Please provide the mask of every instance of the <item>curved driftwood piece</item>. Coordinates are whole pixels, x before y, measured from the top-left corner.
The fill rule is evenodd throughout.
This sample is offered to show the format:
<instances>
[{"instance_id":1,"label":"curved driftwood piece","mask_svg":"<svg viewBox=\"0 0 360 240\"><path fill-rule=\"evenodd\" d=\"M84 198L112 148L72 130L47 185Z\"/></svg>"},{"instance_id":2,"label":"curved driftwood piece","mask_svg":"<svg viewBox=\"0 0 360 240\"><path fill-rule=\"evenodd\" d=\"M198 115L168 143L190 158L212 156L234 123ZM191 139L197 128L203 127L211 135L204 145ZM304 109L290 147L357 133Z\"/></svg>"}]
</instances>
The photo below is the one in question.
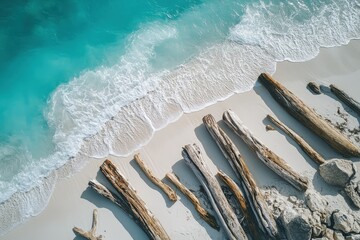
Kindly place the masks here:
<instances>
[{"instance_id":1,"label":"curved driftwood piece","mask_svg":"<svg viewBox=\"0 0 360 240\"><path fill-rule=\"evenodd\" d=\"M230 110L226 110L223 115L223 119L228 126L242 139L257 155L265 164L277 174L297 189L301 191L305 191L308 186L308 179L301 176L290 167L284 160L269 149L263 144L255 138L248 128L246 128L236 114Z\"/></svg>"},{"instance_id":2,"label":"curved driftwood piece","mask_svg":"<svg viewBox=\"0 0 360 240\"><path fill-rule=\"evenodd\" d=\"M189 199L194 206L196 210L199 214L201 218L205 220L209 225L215 229L219 230L219 227L216 220L214 216L213 216L206 210L201 206L200 202L196 196L185 186L180 182L177 176L173 173L167 173L166 176L185 196Z\"/></svg>"},{"instance_id":3,"label":"curved driftwood piece","mask_svg":"<svg viewBox=\"0 0 360 240\"><path fill-rule=\"evenodd\" d=\"M215 211L229 239L233 240L234 239L240 240L241 239L248 239L234 212L233 211L224 194L219 183L209 169L203 159L199 148L196 144L190 145L191 144L184 146L182 153L187 165L189 166L204 188Z\"/></svg>"},{"instance_id":4,"label":"curved driftwood piece","mask_svg":"<svg viewBox=\"0 0 360 240\"><path fill-rule=\"evenodd\" d=\"M247 206L247 202L239 187L232 178L231 178L222 171L220 170L217 174L220 178L230 189L239 203L242 212L245 217L246 223L251 236L254 239L262 239L258 230L257 224L251 212L248 208Z\"/></svg>"},{"instance_id":5,"label":"curved driftwood piece","mask_svg":"<svg viewBox=\"0 0 360 240\"><path fill-rule=\"evenodd\" d=\"M318 95L321 94L321 90L319 84L318 84L315 82L310 82L307 84L307 88L313 93Z\"/></svg>"},{"instance_id":6,"label":"curved driftwood piece","mask_svg":"<svg viewBox=\"0 0 360 240\"><path fill-rule=\"evenodd\" d=\"M333 84L331 84L330 87L331 90L338 99L340 100L353 110L359 115L360 115L360 104L359 102L355 100L342 90L338 88L338 87Z\"/></svg>"},{"instance_id":7,"label":"curved driftwood piece","mask_svg":"<svg viewBox=\"0 0 360 240\"><path fill-rule=\"evenodd\" d=\"M294 131L279 120L274 117L270 115L267 115L267 118L274 124L279 128L281 129L297 143L310 158L314 160L317 164L321 165L325 162L324 158L315 150L300 136Z\"/></svg>"},{"instance_id":8,"label":"curved driftwood piece","mask_svg":"<svg viewBox=\"0 0 360 240\"><path fill-rule=\"evenodd\" d=\"M134 155L134 159L144 173L150 180L153 183L161 189L168 197L171 201L177 201L177 196L174 190L169 186L156 177L154 175L151 170L147 167L143 160L140 158L140 154L139 153Z\"/></svg>"},{"instance_id":9,"label":"curved driftwood piece","mask_svg":"<svg viewBox=\"0 0 360 240\"><path fill-rule=\"evenodd\" d=\"M278 235L278 229L275 221L267 205L261 192L258 188L254 179L240 153L238 149L231 140L226 134L218 125L212 115L208 115L203 118L204 124L228 161L234 171L239 179L242 188L248 204L249 204L256 221L256 225L259 227L262 232L271 238L276 238Z\"/></svg>"},{"instance_id":10,"label":"curved driftwood piece","mask_svg":"<svg viewBox=\"0 0 360 240\"><path fill-rule=\"evenodd\" d=\"M73 231L77 234L78 234L83 237L89 240L102 240L102 235L98 236L94 235L96 234L97 223L98 223L97 211L95 208L93 211L93 217L92 226L90 230L88 231L84 231L83 229L76 227L73 228Z\"/></svg>"},{"instance_id":11,"label":"curved driftwood piece","mask_svg":"<svg viewBox=\"0 0 360 240\"><path fill-rule=\"evenodd\" d=\"M147 209L145 204L137 194L136 192L129 183L122 175L115 165L109 160L105 160L103 164L99 167L101 171L118 192L121 196L130 206L133 212L140 216L139 218L146 227L147 231L146 232L150 239L162 240L163 239L170 239L168 235L165 231L160 223L148 209Z\"/></svg>"},{"instance_id":12,"label":"curved driftwood piece","mask_svg":"<svg viewBox=\"0 0 360 240\"><path fill-rule=\"evenodd\" d=\"M269 75L263 72L258 78L260 82L261 82L274 98L277 102L281 104L290 114L315 133L325 141L332 147L340 153L345 156L351 156L360 157L360 148L355 145L346 137L332 125L324 119L312 109L303 103L300 99L278 82Z\"/></svg>"}]
</instances>

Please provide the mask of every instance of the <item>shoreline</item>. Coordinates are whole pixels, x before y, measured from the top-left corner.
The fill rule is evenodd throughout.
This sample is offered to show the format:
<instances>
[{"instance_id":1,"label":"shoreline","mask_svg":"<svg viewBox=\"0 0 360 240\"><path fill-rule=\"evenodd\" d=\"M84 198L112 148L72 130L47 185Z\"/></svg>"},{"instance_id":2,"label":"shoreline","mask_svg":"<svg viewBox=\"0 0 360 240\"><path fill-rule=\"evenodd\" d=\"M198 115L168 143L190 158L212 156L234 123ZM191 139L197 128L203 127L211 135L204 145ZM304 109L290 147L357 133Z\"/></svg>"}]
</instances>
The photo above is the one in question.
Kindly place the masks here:
<instances>
[{"instance_id":1,"label":"shoreline","mask_svg":"<svg viewBox=\"0 0 360 240\"><path fill-rule=\"evenodd\" d=\"M200 143L203 147L205 155L209 157L205 159L214 172L218 167L233 177L234 175L202 124L201 120L204 115L211 113L218 122L221 118L222 112L229 108L235 111L250 130L271 149L285 159L295 169L309 177L316 177L311 181L317 190L324 188L322 180L315 173L314 165L298 148L294 146L281 134L274 132L266 132L263 120L267 113L272 113L295 130L305 136L307 141L327 158L338 156L330 148L317 137L293 119L273 100L262 86L256 85L253 90L242 93L236 93L226 99L195 112L182 114L176 121L169 124L164 128L156 131L149 142L139 150L144 160L159 178L163 178L167 172L173 171L179 175L185 185L192 189L198 190L199 185L194 177L181 160L181 146L194 142ZM98 168L103 159L89 159L89 163L79 172L68 178L60 179L56 186L48 205L38 216L33 217L0 238L1 239L23 239L30 234L36 239L46 239L49 234L55 234L60 239L75 237L71 230L72 226L78 226L86 229L90 226L92 209L99 208L99 227L97 232L104 235L108 240L121 236L125 239L136 239L145 237L141 230L119 209L106 200L87 189L87 181L95 177L100 181L104 181L103 176L99 173ZM355 81L356 73L360 73L360 60L356 59L360 52L360 40L352 40L348 45L331 48L321 48L319 55L313 59L305 62L295 63L286 61L277 63L274 77L299 96L304 102L317 110L321 115L332 118L340 104L325 94L318 96L312 95L306 88L306 83L311 80L315 80L321 83L335 83L356 98L356 89L360 89L360 84ZM171 205L162 193L153 185L149 181L132 162L132 156L126 157L119 157L109 156L125 175L149 208L159 220L173 239L206 238L221 239L223 233L213 230L198 216L193 207L185 197L177 191L181 199ZM299 195L296 191L265 167L247 147L230 132L226 131L235 142L244 156L254 177L260 186L276 185L277 189L283 194L290 195ZM340 198L333 200L334 204L346 205L346 200ZM322 190L329 196L336 193L337 189L328 189ZM342 80L346 76L351 80ZM178 225L179 218L182 226ZM47 229L43 228L46 223Z\"/></svg>"}]
</instances>

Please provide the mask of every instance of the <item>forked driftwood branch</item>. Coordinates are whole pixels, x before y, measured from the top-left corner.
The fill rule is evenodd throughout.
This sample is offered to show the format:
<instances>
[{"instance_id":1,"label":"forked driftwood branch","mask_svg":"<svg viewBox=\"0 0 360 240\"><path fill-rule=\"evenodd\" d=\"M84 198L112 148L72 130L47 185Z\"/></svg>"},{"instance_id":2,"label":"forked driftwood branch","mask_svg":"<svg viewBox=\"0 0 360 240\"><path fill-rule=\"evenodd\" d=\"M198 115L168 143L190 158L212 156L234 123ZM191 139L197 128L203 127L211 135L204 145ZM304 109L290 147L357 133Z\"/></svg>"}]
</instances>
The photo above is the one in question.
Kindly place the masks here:
<instances>
[{"instance_id":1,"label":"forked driftwood branch","mask_svg":"<svg viewBox=\"0 0 360 240\"><path fill-rule=\"evenodd\" d=\"M147 167L143 160L140 158L140 154L135 154L134 159L144 173L150 180L153 183L161 189L168 197L171 201L177 201L177 196L174 190L169 186L156 177L154 175L151 170Z\"/></svg>"},{"instance_id":2,"label":"forked driftwood branch","mask_svg":"<svg viewBox=\"0 0 360 240\"><path fill-rule=\"evenodd\" d=\"M257 222L254 218L254 216L250 210L247 205L248 205L246 200L244 196L236 182L222 171L220 170L217 174L220 178L230 189L239 203L241 210L245 218L246 224L252 238L255 239L262 239L258 230Z\"/></svg>"},{"instance_id":3,"label":"forked driftwood branch","mask_svg":"<svg viewBox=\"0 0 360 240\"><path fill-rule=\"evenodd\" d=\"M360 115L360 103L351 97L346 93L333 84L331 84L330 87L331 90L338 99L340 100L353 110L359 115Z\"/></svg>"},{"instance_id":4,"label":"forked driftwood branch","mask_svg":"<svg viewBox=\"0 0 360 240\"><path fill-rule=\"evenodd\" d=\"M127 201L126 199L117 194L112 192L106 187L95 180L91 180L88 184L90 188L94 190L99 194L108 199L118 206L128 214L130 218L134 220L143 231L148 234L148 228L146 224L138 213L139 212L133 211L131 206Z\"/></svg>"},{"instance_id":5,"label":"forked driftwood branch","mask_svg":"<svg viewBox=\"0 0 360 240\"><path fill-rule=\"evenodd\" d=\"M228 126L249 146L249 148L253 150L262 161L264 163L277 174L297 189L301 191L305 191L308 187L308 179L300 175L295 171L280 157L255 138L248 128L246 128L236 114L230 110L226 110L223 115L223 119Z\"/></svg>"},{"instance_id":6,"label":"forked driftwood branch","mask_svg":"<svg viewBox=\"0 0 360 240\"><path fill-rule=\"evenodd\" d=\"M161 240L166 239L170 239L168 235L160 223L148 209L147 209L145 204L137 194L136 192L128 182L122 175L115 165L109 160L105 160L103 164L100 166L100 170L114 187L121 196L122 199L126 200L135 216L139 216L139 220L146 229L145 231L150 238L151 239Z\"/></svg>"},{"instance_id":7,"label":"forked driftwood branch","mask_svg":"<svg viewBox=\"0 0 360 240\"><path fill-rule=\"evenodd\" d=\"M89 240L102 240L102 235L96 236L96 231L98 222L97 211L95 208L93 211L93 217L92 226L90 230L88 231L84 231L83 229L76 227L73 228L73 231L77 234L78 234L83 237Z\"/></svg>"},{"instance_id":8,"label":"forked driftwood branch","mask_svg":"<svg viewBox=\"0 0 360 240\"><path fill-rule=\"evenodd\" d=\"M226 233L229 239L248 239L244 231L231 207L222 191L221 187L203 159L199 148L196 144L190 145L191 144L184 146L182 153L187 165L189 166L204 188L215 211L218 217L220 222Z\"/></svg>"},{"instance_id":9,"label":"forked driftwood branch","mask_svg":"<svg viewBox=\"0 0 360 240\"><path fill-rule=\"evenodd\" d=\"M219 227L215 218L206 210L201 206L200 202L196 196L185 186L181 183L177 176L173 173L167 173L166 176L185 196L189 199L194 206L196 210L199 214L201 218L205 220L209 225L215 229L219 230Z\"/></svg>"},{"instance_id":10,"label":"forked driftwood branch","mask_svg":"<svg viewBox=\"0 0 360 240\"><path fill-rule=\"evenodd\" d=\"M291 115L297 119L303 124L310 129L319 136L332 147L340 153L345 156L351 156L360 157L360 148L352 143L352 142L333 126L324 119L312 109L306 105L300 99L278 82L269 75L263 72L258 78L260 82L261 82L274 98L277 102L281 104Z\"/></svg>"},{"instance_id":11,"label":"forked driftwood branch","mask_svg":"<svg viewBox=\"0 0 360 240\"><path fill-rule=\"evenodd\" d=\"M262 232L271 238L276 238L278 235L278 229L275 221L267 205L261 192L258 188L254 179L240 153L237 148L231 140L226 134L218 125L215 120L211 115L206 115L203 119L204 124L219 147L227 160L236 174L240 181L241 186L244 191L245 198L250 206L252 212L255 217L256 224ZM249 218L250 221L253 218Z\"/></svg>"},{"instance_id":12,"label":"forked driftwood branch","mask_svg":"<svg viewBox=\"0 0 360 240\"><path fill-rule=\"evenodd\" d=\"M317 164L321 165L325 162L324 158L315 150L300 136L295 132L279 120L273 116L267 114L267 118L274 124L279 128L281 129L289 136L302 148L305 153L307 153L310 158L314 160Z\"/></svg>"}]
</instances>

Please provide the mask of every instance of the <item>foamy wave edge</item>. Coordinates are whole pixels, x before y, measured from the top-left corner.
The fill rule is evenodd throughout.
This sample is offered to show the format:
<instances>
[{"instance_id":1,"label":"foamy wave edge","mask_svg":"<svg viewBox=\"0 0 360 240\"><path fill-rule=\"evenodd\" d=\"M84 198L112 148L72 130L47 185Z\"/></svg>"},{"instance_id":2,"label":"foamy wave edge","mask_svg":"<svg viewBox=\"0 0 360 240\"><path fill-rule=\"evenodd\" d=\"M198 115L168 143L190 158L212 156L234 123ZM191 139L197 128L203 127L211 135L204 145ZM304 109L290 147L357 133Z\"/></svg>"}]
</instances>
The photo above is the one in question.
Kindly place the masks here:
<instances>
[{"instance_id":1,"label":"foamy wave edge","mask_svg":"<svg viewBox=\"0 0 360 240\"><path fill-rule=\"evenodd\" d=\"M304 49L299 49L299 42L287 42L288 38L275 39L277 32L266 24L263 31L253 32L260 24L251 20L253 11L257 6L249 7L239 24L232 29L227 42L211 47L187 63L170 72L163 72L150 77L157 80L155 85L151 86L149 90L141 89L138 99L129 102L118 109L115 115L108 112L102 115L104 123L99 126L85 137L76 140L81 148L77 152L74 148L68 157L80 155L81 161L76 157L72 159L71 167L64 166L63 169L67 169L62 176L69 176L74 171L80 170L86 162L83 155L100 158L108 155L125 156L130 154L148 142L156 131L175 121L184 113L196 111L227 98L233 94L250 90L253 86L259 73L264 71L274 73L276 66L276 62L285 60L296 61L305 61L315 57L319 52L320 47L332 47L346 44L352 39L358 39L360 34L360 23L355 21L351 14L359 14L360 5L358 1L344 1L345 6L354 6L346 19L351 23L346 27L339 27L344 31L349 30L347 34L337 34L331 38L334 42L319 40L312 40L308 35L302 38ZM43 210L48 202L57 180L57 171L50 171L49 176L44 179L41 184L27 192L15 194L6 201L0 204L0 221L1 225L0 236L4 234L31 216L35 216ZM33 206L30 196L35 197L39 200ZM310 25L302 25L298 30L304 29ZM254 62L249 61L248 55L254 58ZM336 24L332 22L331 29L336 28ZM294 39L302 39L294 34ZM263 21L267 22L265 13ZM325 8L330 10L332 5ZM289 23L289 19L283 22ZM268 36L272 37L270 42Z\"/></svg>"}]
</instances>

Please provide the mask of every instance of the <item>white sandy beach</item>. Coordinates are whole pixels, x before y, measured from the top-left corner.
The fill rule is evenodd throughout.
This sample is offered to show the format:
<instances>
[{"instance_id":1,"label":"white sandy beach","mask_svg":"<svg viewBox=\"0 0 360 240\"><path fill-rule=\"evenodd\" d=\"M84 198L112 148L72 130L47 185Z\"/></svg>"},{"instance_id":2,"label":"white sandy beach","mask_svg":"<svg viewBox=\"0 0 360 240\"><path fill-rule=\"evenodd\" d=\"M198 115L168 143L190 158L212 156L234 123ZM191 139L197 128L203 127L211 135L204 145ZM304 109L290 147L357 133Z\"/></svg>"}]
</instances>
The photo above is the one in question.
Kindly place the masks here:
<instances>
[{"instance_id":1,"label":"white sandy beach","mask_svg":"<svg viewBox=\"0 0 360 240\"><path fill-rule=\"evenodd\" d=\"M339 208L352 211L360 217L360 211L348 206L350 202L339 193L340 189L326 184L316 172L316 165L291 139L276 131L265 131L265 125L269 123L265 118L267 114L272 113L301 135L327 159L340 156L319 138L303 126L282 109L272 98L263 86L257 83L253 90L244 93L236 94L225 100L199 111L183 115L179 120L156 132L151 141L138 151L146 163L161 180L167 172L173 171L188 188L199 191L199 183L182 158L181 154L182 146L191 143L197 143L201 146L207 163L215 174L219 168L234 178L234 173L203 125L202 117L210 112L238 146L256 181L261 187L274 186L286 197L293 195L303 198L303 193L297 191L265 166L248 148L221 120L222 114L225 110L230 109L237 113L246 126L266 145L280 156L299 173L308 177L313 188L326 198L330 204ZM116 239L147 239L146 235L122 210L106 199L87 188L88 181L94 178L103 183L107 182L98 168L105 159L90 159L89 163L79 172L70 177L59 180L45 210L0 238L6 240L34 239L39 240L82 239L73 233L72 228L76 226L87 230L91 228L92 209L98 209L99 223L97 232L109 240ZM314 95L305 87L310 80L328 86L333 82L360 102L360 57L360 40L354 40L345 46L330 48L323 48L315 59L300 63L282 62L278 64L274 77L324 117L336 122L344 121L337 114L338 106L343 113L343 105L328 94ZM177 189L179 200L173 203L153 184L145 176L133 160L133 155L125 158L108 156L119 168L152 212L161 222L171 239L224 239L224 233L213 229L201 219L188 199ZM349 113L349 129L359 126L359 118Z\"/></svg>"}]
</instances>

